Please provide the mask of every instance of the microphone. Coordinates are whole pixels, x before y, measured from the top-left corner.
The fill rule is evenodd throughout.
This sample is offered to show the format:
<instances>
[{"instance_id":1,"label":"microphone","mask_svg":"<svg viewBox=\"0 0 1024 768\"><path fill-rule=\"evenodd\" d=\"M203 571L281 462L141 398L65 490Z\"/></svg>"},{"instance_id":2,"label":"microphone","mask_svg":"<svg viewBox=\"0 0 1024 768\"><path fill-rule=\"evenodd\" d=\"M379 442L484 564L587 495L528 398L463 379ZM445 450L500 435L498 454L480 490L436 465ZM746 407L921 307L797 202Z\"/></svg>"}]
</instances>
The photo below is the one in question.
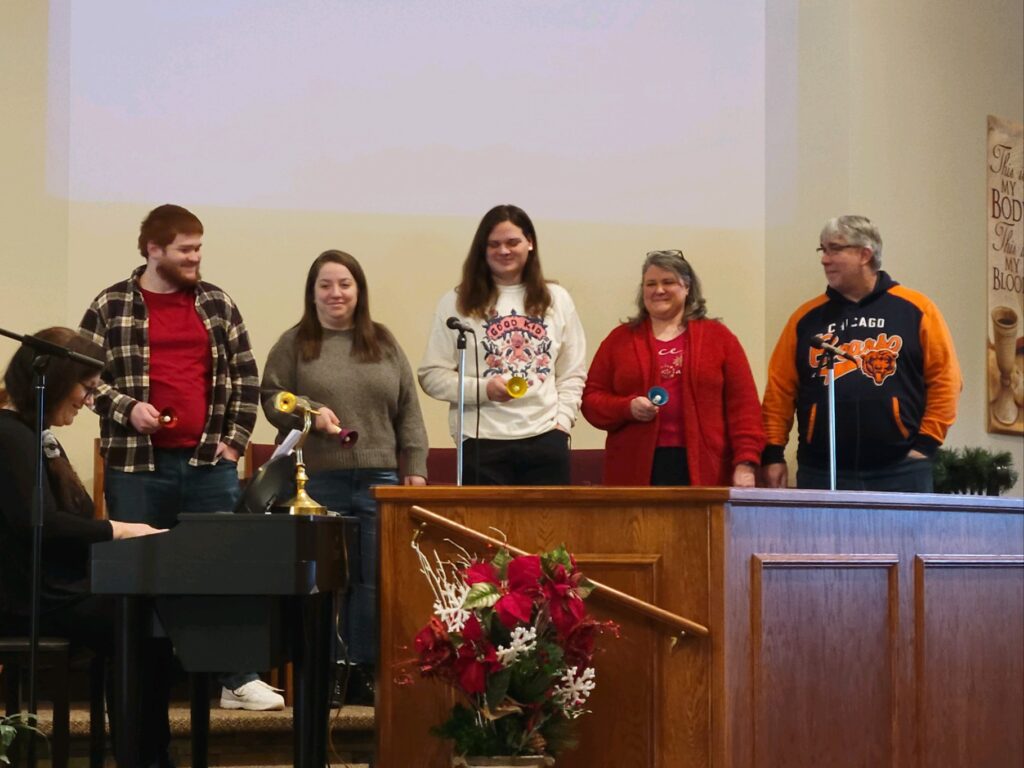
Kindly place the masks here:
<instances>
[{"instance_id":1,"label":"microphone","mask_svg":"<svg viewBox=\"0 0 1024 768\"><path fill-rule=\"evenodd\" d=\"M457 316L451 316L446 321L446 325L449 329L456 330L466 333L475 333L474 329L467 324L462 322Z\"/></svg>"},{"instance_id":2,"label":"microphone","mask_svg":"<svg viewBox=\"0 0 1024 768\"><path fill-rule=\"evenodd\" d=\"M819 334L811 338L811 342L812 346L823 350L837 357L845 359L857 364L858 360L855 356L826 341L824 335Z\"/></svg>"}]
</instances>

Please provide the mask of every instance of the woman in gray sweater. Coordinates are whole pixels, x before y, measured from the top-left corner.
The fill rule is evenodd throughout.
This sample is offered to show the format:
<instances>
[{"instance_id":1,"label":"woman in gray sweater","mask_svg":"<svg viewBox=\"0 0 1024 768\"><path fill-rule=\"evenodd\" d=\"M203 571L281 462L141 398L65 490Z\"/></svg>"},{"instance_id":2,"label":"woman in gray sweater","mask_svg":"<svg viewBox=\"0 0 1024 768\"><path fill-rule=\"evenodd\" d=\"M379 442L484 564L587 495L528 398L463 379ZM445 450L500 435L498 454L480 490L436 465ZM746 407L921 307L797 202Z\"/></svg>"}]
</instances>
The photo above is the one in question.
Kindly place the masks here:
<instances>
[{"instance_id":1,"label":"woman in gray sweater","mask_svg":"<svg viewBox=\"0 0 1024 768\"><path fill-rule=\"evenodd\" d=\"M328 249L310 267L305 286L303 315L298 324L285 332L270 351L261 383L262 406L269 421L279 428L279 437L302 425L299 415L282 413L274 407L275 395L287 391L308 399L319 412L302 450L310 478L306 488L311 497L331 510L357 517L361 523L357 560L349 564L350 582L343 632L350 664L355 665L347 687L347 703L372 703L372 684L377 646L376 588L378 509L370 491L371 485L397 485L400 456L404 485L425 485L428 442L410 364L390 331L371 320L367 282L358 260L346 253ZM337 436L338 428L357 430L359 437L355 444L343 444Z\"/></svg>"}]
</instances>

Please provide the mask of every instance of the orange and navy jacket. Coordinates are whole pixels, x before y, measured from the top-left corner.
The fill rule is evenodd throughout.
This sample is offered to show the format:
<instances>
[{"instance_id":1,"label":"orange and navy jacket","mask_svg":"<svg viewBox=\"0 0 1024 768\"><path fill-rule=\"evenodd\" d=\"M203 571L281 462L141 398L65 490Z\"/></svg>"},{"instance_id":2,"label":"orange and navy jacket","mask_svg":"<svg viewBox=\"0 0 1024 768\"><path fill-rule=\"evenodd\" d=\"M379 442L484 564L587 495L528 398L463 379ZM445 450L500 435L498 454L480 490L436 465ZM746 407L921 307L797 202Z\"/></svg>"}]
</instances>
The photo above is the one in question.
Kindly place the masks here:
<instances>
[{"instance_id":1,"label":"orange and navy jacket","mask_svg":"<svg viewBox=\"0 0 1024 768\"><path fill-rule=\"evenodd\" d=\"M798 463L825 469L829 464L827 371L820 367L824 353L811 343L820 334L857 360L835 360L836 436L837 467L848 470L877 469L901 461L912 448L930 457L941 444L954 419L963 381L949 329L935 305L922 294L902 286L880 270L873 292L856 303L829 288L826 293L801 305L790 318L777 343L770 360L762 411L768 444L762 458L763 464L781 462L796 412L799 432Z\"/></svg>"}]
</instances>

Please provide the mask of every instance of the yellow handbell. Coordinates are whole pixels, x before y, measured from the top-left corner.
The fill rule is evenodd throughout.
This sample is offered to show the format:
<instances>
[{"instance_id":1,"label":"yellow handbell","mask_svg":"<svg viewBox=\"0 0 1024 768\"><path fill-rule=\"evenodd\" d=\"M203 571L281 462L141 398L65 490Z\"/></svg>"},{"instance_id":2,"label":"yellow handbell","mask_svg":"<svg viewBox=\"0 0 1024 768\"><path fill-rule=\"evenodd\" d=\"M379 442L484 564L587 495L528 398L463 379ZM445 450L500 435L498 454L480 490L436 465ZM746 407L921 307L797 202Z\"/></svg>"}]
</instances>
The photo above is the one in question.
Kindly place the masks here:
<instances>
[{"instance_id":1,"label":"yellow handbell","mask_svg":"<svg viewBox=\"0 0 1024 768\"><path fill-rule=\"evenodd\" d=\"M506 390L510 397L515 398L519 398L526 394L529 386L527 381L525 378L518 376L513 376L506 382Z\"/></svg>"},{"instance_id":2,"label":"yellow handbell","mask_svg":"<svg viewBox=\"0 0 1024 768\"><path fill-rule=\"evenodd\" d=\"M284 413L291 413L296 409L297 403L297 399L296 395L290 392L280 392L275 396L274 405L275 409Z\"/></svg>"}]
</instances>

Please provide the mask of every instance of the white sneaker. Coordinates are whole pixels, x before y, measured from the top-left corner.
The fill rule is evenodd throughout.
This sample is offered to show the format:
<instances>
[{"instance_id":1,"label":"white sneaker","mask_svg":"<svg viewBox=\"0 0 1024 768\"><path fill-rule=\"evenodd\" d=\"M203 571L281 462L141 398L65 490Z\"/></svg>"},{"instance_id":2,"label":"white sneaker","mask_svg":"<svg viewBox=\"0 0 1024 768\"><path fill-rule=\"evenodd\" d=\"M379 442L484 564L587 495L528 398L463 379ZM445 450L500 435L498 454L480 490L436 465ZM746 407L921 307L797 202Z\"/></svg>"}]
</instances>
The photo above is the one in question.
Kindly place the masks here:
<instances>
[{"instance_id":1,"label":"white sneaker","mask_svg":"<svg viewBox=\"0 0 1024 768\"><path fill-rule=\"evenodd\" d=\"M279 693L280 689L275 688L258 679L249 682L233 690L224 687L221 694L220 707L226 709L242 709L254 711L282 710L285 704L284 699Z\"/></svg>"}]
</instances>

